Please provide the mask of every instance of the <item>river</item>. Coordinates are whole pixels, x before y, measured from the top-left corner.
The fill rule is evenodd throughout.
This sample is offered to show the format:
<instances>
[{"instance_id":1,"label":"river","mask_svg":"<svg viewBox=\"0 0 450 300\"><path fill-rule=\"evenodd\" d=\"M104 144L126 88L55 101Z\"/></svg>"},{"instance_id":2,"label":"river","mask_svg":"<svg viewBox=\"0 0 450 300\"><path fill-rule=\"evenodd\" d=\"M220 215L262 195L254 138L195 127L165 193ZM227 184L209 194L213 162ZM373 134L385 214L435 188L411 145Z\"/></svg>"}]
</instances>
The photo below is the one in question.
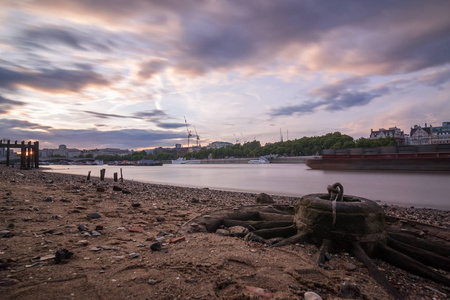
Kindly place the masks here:
<instances>
[{"instance_id":1,"label":"river","mask_svg":"<svg viewBox=\"0 0 450 300\"><path fill-rule=\"evenodd\" d=\"M106 178L112 178L114 172L120 173L121 167L124 179L150 183L189 187L196 187L232 191L238 191L290 196L300 196L313 193L326 193L326 186L338 182L344 185L344 194L359 196L389 204L450 210L450 173L424 172L370 171L334 171L312 170L303 164L220 164L214 165L198 164L170 165L161 166L73 166L57 165L45 166L45 171L69 174L87 175L88 171L92 171L92 176L98 177L102 168L106 169Z\"/></svg>"}]
</instances>

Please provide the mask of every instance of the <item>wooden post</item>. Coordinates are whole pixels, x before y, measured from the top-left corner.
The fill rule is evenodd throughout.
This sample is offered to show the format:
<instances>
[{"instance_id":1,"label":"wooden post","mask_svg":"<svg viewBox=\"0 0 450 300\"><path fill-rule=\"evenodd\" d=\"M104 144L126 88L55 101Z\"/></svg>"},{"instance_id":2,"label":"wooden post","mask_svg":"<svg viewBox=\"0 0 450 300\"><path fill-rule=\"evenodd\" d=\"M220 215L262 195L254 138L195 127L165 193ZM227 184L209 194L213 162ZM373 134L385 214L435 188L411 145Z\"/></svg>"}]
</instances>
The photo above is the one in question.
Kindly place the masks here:
<instances>
[{"instance_id":1,"label":"wooden post","mask_svg":"<svg viewBox=\"0 0 450 300\"><path fill-rule=\"evenodd\" d=\"M10 152L10 140L8 140L7 142L7 146L6 161L6 166L9 166Z\"/></svg>"},{"instance_id":2,"label":"wooden post","mask_svg":"<svg viewBox=\"0 0 450 300\"><path fill-rule=\"evenodd\" d=\"M104 181L106 169L101 169L100 172L100 180L103 181Z\"/></svg>"},{"instance_id":3,"label":"wooden post","mask_svg":"<svg viewBox=\"0 0 450 300\"><path fill-rule=\"evenodd\" d=\"M36 169L40 168L39 167L39 143L40 142L36 141L34 143L34 164Z\"/></svg>"},{"instance_id":4,"label":"wooden post","mask_svg":"<svg viewBox=\"0 0 450 300\"><path fill-rule=\"evenodd\" d=\"M89 170L87 177L87 181L90 181L91 170L90 172Z\"/></svg>"},{"instance_id":5,"label":"wooden post","mask_svg":"<svg viewBox=\"0 0 450 300\"><path fill-rule=\"evenodd\" d=\"M26 158L27 158L26 168L29 169L31 169L31 162L32 150L31 141L28 142L27 150L27 154L28 154Z\"/></svg>"},{"instance_id":6,"label":"wooden post","mask_svg":"<svg viewBox=\"0 0 450 300\"><path fill-rule=\"evenodd\" d=\"M23 140L21 143L21 164L20 169L26 169L26 148L25 143Z\"/></svg>"},{"instance_id":7,"label":"wooden post","mask_svg":"<svg viewBox=\"0 0 450 300\"><path fill-rule=\"evenodd\" d=\"M123 177L122 168L120 168L120 175L121 173L120 179L123 184Z\"/></svg>"},{"instance_id":8,"label":"wooden post","mask_svg":"<svg viewBox=\"0 0 450 300\"><path fill-rule=\"evenodd\" d=\"M113 174L114 178L114 182L117 182L118 180L118 173L116 172Z\"/></svg>"}]
</instances>

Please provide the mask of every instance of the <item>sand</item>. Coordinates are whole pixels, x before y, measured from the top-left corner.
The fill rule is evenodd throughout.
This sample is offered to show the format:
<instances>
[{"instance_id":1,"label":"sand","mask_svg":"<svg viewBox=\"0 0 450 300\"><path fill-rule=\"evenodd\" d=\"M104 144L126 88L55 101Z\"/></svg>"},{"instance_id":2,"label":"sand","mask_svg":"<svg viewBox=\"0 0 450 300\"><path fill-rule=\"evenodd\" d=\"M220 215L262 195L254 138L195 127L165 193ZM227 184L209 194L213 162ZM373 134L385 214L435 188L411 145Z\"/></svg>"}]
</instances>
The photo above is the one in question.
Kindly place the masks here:
<instances>
[{"instance_id":1,"label":"sand","mask_svg":"<svg viewBox=\"0 0 450 300\"><path fill-rule=\"evenodd\" d=\"M206 233L198 233L180 236L177 230L193 217L221 208L255 204L256 194L219 191L158 185L129 181L115 184L112 180L100 181L97 177L87 181L81 176L46 173L41 170L23 170L2 166L0 170L0 291L2 299L304 299L305 292L315 292L324 299L346 299L343 292L348 285L353 299L392 299L370 276L366 267L346 252L333 253L326 269L317 266L314 261L319 250L314 245L299 244L275 248L238 238ZM398 269L382 261L374 261L406 299L445 299L444 295L450 293L448 288ZM444 211L385 206L386 213L401 215L449 229L449 212ZM65 249L74 254L58 263L53 259L57 251ZM299 199L279 196L273 196L276 203L294 203ZM161 249L153 252L149 246L161 241ZM112 190L116 184L130 193ZM79 231L80 224L88 227L88 232ZM89 214L97 213L100 218L88 218Z\"/></svg>"}]
</instances>

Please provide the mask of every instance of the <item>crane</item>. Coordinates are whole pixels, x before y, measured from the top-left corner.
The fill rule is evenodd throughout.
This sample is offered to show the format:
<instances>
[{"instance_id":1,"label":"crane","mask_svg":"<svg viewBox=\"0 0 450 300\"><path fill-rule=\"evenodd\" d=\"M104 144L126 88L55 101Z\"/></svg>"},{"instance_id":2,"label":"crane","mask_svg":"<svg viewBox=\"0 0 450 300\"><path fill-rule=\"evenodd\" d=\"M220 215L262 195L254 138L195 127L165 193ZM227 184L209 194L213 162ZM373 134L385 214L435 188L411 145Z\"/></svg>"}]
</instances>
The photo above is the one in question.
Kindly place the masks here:
<instances>
[{"instance_id":1,"label":"crane","mask_svg":"<svg viewBox=\"0 0 450 300\"><path fill-rule=\"evenodd\" d=\"M192 137L191 131L189 130L187 122L185 117L184 116L187 131L188 135L188 145L187 149L189 153L190 140L191 135Z\"/></svg>"},{"instance_id":2,"label":"crane","mask_svg":"<svg viewBox=\"0 0 450 300\"><path fill-rule=\"evenodd\" d=\"M197 132L195 125L193 125L195 131L197 143L197 150L198 152L199 142L200 138Z\"/></svg>"}]
</instances>

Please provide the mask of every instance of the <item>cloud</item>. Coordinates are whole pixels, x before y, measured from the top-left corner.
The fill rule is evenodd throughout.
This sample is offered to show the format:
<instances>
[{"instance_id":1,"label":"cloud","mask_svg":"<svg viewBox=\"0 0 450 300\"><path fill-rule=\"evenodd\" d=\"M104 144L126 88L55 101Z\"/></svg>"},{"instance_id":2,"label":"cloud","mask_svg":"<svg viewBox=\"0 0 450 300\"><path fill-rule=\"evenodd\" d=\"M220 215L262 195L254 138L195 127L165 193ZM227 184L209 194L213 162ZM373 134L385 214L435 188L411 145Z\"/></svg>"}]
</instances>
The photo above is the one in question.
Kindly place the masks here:
<instances>
[{"instance_id":1,"label":"cloud","mask_svg":"<svg viewBox=\"0 0 450 300\"><path fill-rule=\"evenodd\" d=\"M25 103L18 101L8 99L1 96L0 97L0 114L8 114L8 112L12 110L15 106L21 106L25 105Z\"/></svg>"},{"instance_id":2,"label":"cloud","mask_svg":"<svg viewBox=\"0 0 450 300\"><path fill-rule=\"evenodd\" d=\"M369 104L374 99L389 93L390 90L388 86L384 86L370 89L364 87L368 83L368 79L361 77L349 77L312 90L307 94L313 98L318 98L318 100L311 100L301 104L281 107L272 110L270 114L272 116L277 116L312 113L319 109L330 111L336 111L345 110L355 106L361 106Z\"/></svg>"},{"instance_id":3,"label":"cloud","mask_svg":"<svg viewBox=\"0 0 450 300\"><path fill-rule=\"evenodd\" d=\"M138 75L141 79L147 79L151 78L156 74L157 74L164 69L167 65L167 61L163 59L159 59L155 58L148 61L142 64L139 72Z\"/></svg>"},{"instance_id":4,"label":"cloud","mask_svg":"<svg viewBox=\"0 0 450 300\"><path fill-rule=\"evenodd\" d=\"M88 51L92 49L98 51L107 52L111 51L111 47L115 44L109 39L105 37L105 34L101 35L97 34L97 35L82 33L73 28L55 27L44 27L36 28L24 30L23 34L23 39L21 42L33 47L44 48L51 50L53 45L63 45L77 50Z\"/></svg>"},{"instance_id":5,"label":"cloud","mask_svg":"<svg viewBox=\"0 0 450 300\"><path fill-rule=\"evenodd\" d=\"M37 71L25 71L22 69L18 71L0 67L0 88L14 89L20 86L24 86L35 89L51 93L79 92L83 89L91 85L98 86L105 86L110 83L102 76L94 72L85 70L49 69L41 69Z\"/></svg>"},{"instance_id":6,"label":"cloud","mask_svg":"<svg viewBox=\"0 0 450 300\"><path fill-rule=\"evenodd\" d=\"M121 115L116 114L112 114L100 113L92 111L84 111L84 112L95 116L102 119L117 118L132 118L134 117Z\"/></svg>"},{"instance_id":7,"label":"cloud","mask_svg":"<svg viewBox=\"0 0 450 300\"><path fill-rule=\"evenodd\" d=\"M185 124L183 123L157 123L157 126L164 129L175 129L180 128L185 126Z\"/></svg>"},{"instance_id":8,"label":"cloud","mask_svg":"<svg viewBox=\"0 0 450 300\"><path fill-rule=\"evenodd\" d=\"M446 68L447 69L436 70L438 71L426 72L428 73L422 75L417 78L418 83L426 84L432 86L440 86L450 81L450 69Z\"/></svg>"},{"instance_id":9,"label":"cloud","mask_svg":"<svg viewBox=\"0 0 450 300\"><path fill-rule=\"evenodd\" d=\"M96 129L73 130L71 129L57 129L26 121L2 119L0 122L0 127L3 128L2 133L2 138L18 140L32 140L45 141L46 144L52 144L51 148L61 144L65 144L70 147L85 148L117 147L129 149L155 146L159 145L168 146L173 146L174 140L185 138L185 133L168 132L153 130L130 129L118 130L100 131Z\"/></svg>"}]
</instances>

